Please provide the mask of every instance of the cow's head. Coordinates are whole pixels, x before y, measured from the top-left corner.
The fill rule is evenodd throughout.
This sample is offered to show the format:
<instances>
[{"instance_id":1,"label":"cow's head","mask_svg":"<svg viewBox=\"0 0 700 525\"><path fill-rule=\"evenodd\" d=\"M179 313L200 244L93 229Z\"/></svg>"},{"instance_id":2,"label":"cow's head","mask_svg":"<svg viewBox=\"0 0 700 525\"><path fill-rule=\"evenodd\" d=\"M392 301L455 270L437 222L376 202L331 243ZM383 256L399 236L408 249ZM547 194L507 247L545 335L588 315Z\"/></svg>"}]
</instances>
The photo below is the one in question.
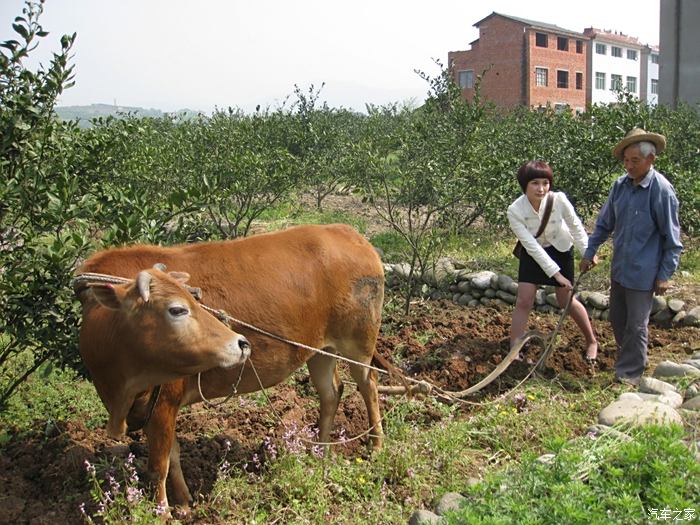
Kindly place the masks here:
<instances>
[{"instance_id":1,"label":"cow's head","mask_svg":"<svg viewBox=\"0 0 700 525\"><path fill-rule=\"evenodd\" d=\"M109 433L120 436L123 432L124 406L128 410L136 393L162 383L217 367L231 367L241 363L250 356L250 346L245 337L234 332L201 307L183 285L189 277L187 273L173 272L167 274L155 268L140 272L134 281L122 285L100 284L89 284L91 293L97 303L84 311L81 339L81 355L110 414Z\"/></svg>"}]
</instances>

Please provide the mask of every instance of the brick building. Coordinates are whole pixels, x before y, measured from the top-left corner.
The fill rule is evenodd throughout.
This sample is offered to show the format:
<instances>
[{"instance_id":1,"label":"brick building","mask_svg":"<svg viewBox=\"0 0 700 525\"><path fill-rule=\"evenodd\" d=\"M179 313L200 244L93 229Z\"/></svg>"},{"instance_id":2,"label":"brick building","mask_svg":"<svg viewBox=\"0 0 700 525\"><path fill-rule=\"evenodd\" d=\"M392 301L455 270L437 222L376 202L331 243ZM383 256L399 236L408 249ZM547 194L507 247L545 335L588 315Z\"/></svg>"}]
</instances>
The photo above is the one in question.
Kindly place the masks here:
<instances>
[{"instance_id":1,"label":"brick building","mask_svg":"<svg viewBox=\"0 0 700 525\"><path fill-rule=\"evenodd\" d=\"M471 43L471 50L448 52L448 65L454 73L456 82L462 87L465 98L473 98L476 79L482 74L481 91L482 97L504 107L522 105L537 107L549 104L556 108L562 108L567 105L580 112L585 108L587 79L586 66L588 39L582 34L553 25L505 15L494 12L473 25L479 29L479 38Z\"/></svg>"}]
</instances>

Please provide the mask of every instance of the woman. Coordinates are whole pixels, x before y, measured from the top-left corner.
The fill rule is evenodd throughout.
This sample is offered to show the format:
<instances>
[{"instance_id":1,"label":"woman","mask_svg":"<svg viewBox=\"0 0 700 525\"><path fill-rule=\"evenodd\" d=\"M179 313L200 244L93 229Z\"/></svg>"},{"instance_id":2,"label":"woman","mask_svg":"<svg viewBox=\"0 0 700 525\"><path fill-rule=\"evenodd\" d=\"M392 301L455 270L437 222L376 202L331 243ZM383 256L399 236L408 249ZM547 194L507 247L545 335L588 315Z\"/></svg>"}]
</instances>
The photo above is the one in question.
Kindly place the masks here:
<instances>
[{"instance_id":1,"label":"woman","mask_svg":"<svg viewBox=\"0 0 700 525\"><path fill-rule=\"evenodd\" d=\"M582 255L587 246L588 237L572 205L563 192L551 192L552 205L550 217L543 232L535 238L545 213L545 198L549 194L553 178L552 170L545 162L536 160L522 165L517 172L517 179L524 193L509 206L507 213L510 226L523 247L520 258L517 299L513 314L510 336L510 347L525 333L529 313L533 306L538 285L555 285L557 302L561 308L565 307L573 290L574 268L573 244ZM580 329L586 341L585 359L591 364L595 363L598 348L597 341L585 308L577 299L573 298L568 312Z\"/></svg>"}]
</instances>

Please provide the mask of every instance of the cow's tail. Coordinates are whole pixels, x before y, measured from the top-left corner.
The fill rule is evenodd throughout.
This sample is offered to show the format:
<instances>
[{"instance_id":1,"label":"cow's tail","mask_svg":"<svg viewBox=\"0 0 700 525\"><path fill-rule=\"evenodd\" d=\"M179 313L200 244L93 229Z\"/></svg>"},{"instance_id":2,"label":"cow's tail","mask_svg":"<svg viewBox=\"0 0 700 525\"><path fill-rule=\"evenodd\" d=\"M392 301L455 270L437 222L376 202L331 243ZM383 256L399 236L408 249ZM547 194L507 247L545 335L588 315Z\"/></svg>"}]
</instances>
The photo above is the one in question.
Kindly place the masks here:
<instances>
[{"instance_id":1,"label":"cow's tail","mask_svg":"<svg viewBox=\"0 0 700 525\"><path fill-rule=\"evenodd\" d=\"M409 383L401 370L384 357L375 349L371 363L374 366L379 367L387 371L391 382L400 382L408 395L410 396L412 392Z\"/></svg>"}]
</instances>

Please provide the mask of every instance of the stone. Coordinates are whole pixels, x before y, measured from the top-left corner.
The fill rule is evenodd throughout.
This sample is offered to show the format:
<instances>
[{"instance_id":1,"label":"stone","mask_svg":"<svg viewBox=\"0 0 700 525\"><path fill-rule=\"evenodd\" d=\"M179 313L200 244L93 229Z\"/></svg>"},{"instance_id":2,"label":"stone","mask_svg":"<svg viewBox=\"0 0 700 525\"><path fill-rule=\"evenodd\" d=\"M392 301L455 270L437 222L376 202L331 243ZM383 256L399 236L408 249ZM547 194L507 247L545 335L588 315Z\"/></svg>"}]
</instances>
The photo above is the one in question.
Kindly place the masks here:
<instances>
[{"instance_id":1,"label":"stone","mask_svg":"<svg viewBox=\"0 0 700 525\"><path fill-rule=\"evenodd\" d=\"M546 453L537 458L536 461L544 465L548 465L554 463L556 456L555 454L551 453Z\"/></svg>"},{"instance_id":2,"label":"stone","mask_svg":"<svg viewBox=\"0 0 700 525\"><path fill-rule=\"evenodd\" d=\"M688 410L700 411L700 396L696 396L688 400L681 405L681 408Z\"/></svg>"},{"instance_id":3,"label":"stone","mask_svg":"<svg viewBox=\"0 0 700 525\"><path fill-rule=\"evenodd\" d=\"M409 525L437 525L440 521L440 517L434 513L430 511L421 509L414 512L409 519Z\"/></svg>"},{"instance_id":4,"label":"stone","mask_svg":"<svg viewBox=\"0 0 700 525\"><path fill-rule=\"evenodd\" d=\"M516 295L514 295L500 289L497 293L497 297L504 301L505 302L510 305L514 305L516 301Z\"/></svg>"},{"instance_id":5,"label":"stone","mask_svg":"<svg viewBox=\"0 0 700 525\"><path fill-rule=\"evenodd\" d=\"M688 311L683 321L684 326L700 326L700 306L697 306Z\"/></svg>"},{"instance_id":6,"label":"stone","mask_svg":"<svg viewBox=\"0 0 700 525\"><path fill-rule=\"evenodd\" d=\"M653 424L664 424L675 423L682 424L683 420L679 413L671 407L665 404L653 401L648 401L628 399L624 400L618 400L605 407L600 413L598 419L599 423L610 426L621 423L626 424L638 425Z\"/></svg>"},{"instance_id":7,"label":"stone","mask_svg":"<svg viewBox=\"0 0 700 525\"><path fill-rule=\"evenodd\" d=\"M470 291L471 289L471 285L470 281L466 280L462 280L464 281L459 281L457 284L457 291L458 291L462 293L466 293Z\"/></svg>"},{"instance_id":8,"label":"stone","mask_svg":"<svg viewBox=\"0 0 700 525\"><path fill-rule=\"evenodd\" d=\"M669 383L650 377L646 377L642 377L639 386L639 390L640 392L656 394L663 394L667 392L678 392L675 386Z\"/></svg>"},{"instance_id":9,"label":"stone","mask_svg":"<svg viewBox=\"0 0 700 525\"><path fill-rule=\"evenodd\" d=\"M691 365L685 364L679 364L668 360L660 362L654 371L653 376L654 378L667 377L700 377L700 370Z\"/></svg>"},{"instance_id":10,"label":"stone","mask_svg":"<svg viewBox=\"0 0 700 525\"><path fill-rule=\"evenodd\" d=\"M497 279L497 285L498 289L508 292L513 288L510 287L514 284L514 280L509 276L504 274L500 274Z\"/></svg>"},{"instance_id":11,"label":"stone","mask_svg":"<svg viewBox=\"0 0 700 525\"><path fill-rule=\"evenodd\" d=\"M552 293L546 295L546 303L551 306L555 308L558 308L558 302L556 298L556 294Z\"/></svg>"},{"instance_id":12,"label":"stone","mask_svg":"<svg viewBox=\"0 0 700 525\"><path fill-rule=\"evenodd\" d=\"M475 307L479 305L480 304L478 300L477 299L473 299L466 305L469 307Z\"/></svg>"},{"instance_id":13,"label":"stone","mask_svg":"<svg viewBox=\"0 0 700 525\"><path fill-rule=\"evenodd\" d=\"M669 308L665 308L650 316L650 318L653 322L661 324L666 323L672 320L674 316L674 314Z\"/></svg>"},{"instance_id":14,"label":"stone","mask_svg":"<svg viewBox=\"0 0 700 525\"><path fill-rule=\"evenodd\" d=\"M668 307L672 312L677 313L684 309L685 303L684 301L677 299L672 299L668 301Z\"/></svg>"},{"instance_id":15,"label":"stone","mask_svg":"<svg viewBox=\"0 0 700 525\"><path fill-rule=\"evenodd\" d=\"M469 303L473 301L475 299L469 294L466 293L461 295L460 296L457 302L462 306L469 305Z\"/></svg>"},{"instance_id":16,"label":"stone","mask_svg":"<svg viewBox=\"0 0 700 525\"><path fill-rule=\"evenodd\" d=\"M447 512L459 510L462 505L466 499L465 497L458 493L452 492L448 492L441 497L437 503L435 507L435 513L440 516L444 516Z\"/></svg>"},{"instance_id":17,"label":"stone","mask_svg":"<svg viewBox=\"0 0 700 525\"><path fill-rule=\"evenodd\" d=\"M685 362L683 363L694 367L700 370L700 359L691 359L684 361Z\"/></svg>"},{"instance_id":18,"label":"stone","mask_svg":"<svg viewBox=\"0 0 700 525\"><path fill-rule=\"evenodd\" d=\"M687 315L685 311L681 311L677 313L676 313L671 321L673 324L677 325L682 323L686 316Z\"/></svg>"},{"instance_id":19,"label":"stone","mask_svg":"<svg viewBox=\"0 0 700 525\"><path fill-rule=\"evenodd\" d=\"M598 438L604 436L610 437L617 440L622 441L631 441L633 437L616 429L612 427L605 425L597 424L591 426L587 429L586 433L594 437Z\"/></svg>"},{"instance_id":20,"label":"stone","mask_svg":"<svg viewBox=\"0 0 700 525\"><path fill-rule=\"evenodd\" d=\"M602 310L609 308L609 297L601 293L595 292L589 292L587 300L588 304L592 306L597 309Z\"/></svg>"},{"instance_id":21,"label":"stone","mask_svg":"<svg viewBox=\"0 0 700 525\"><path fill-rule=\"evenodd\" d=\"M456 303L460 302L459 301L459 298L463 295L460 293L454 293L452 297L452 301Z\"/></svg>"},{"instance_id":22,"label":"stone","mask_svg":"<svg viewBox=\"0 0 700 525\"><path fill-rule=\"evenodd\" d=\"M667 303L664 297L654 295L652 302L651 314L652 316L658 312L667 308Z\"/></svg>"},{"instance_id":23,"label":"stone","mask_svg":"<svg viewBox=\"0 0 700 525\"><path fill-rule=\"evenodd\" d=\"M611 310L607 309L600 312L600 320L605 321L609 321L610 311Z\"/></svg>"},{"instance_id":24,"label":"stone","mask_svg":"<svg viewBox=\"0 0 700 525\"><path fill-rule=\"evenodd\" d=\"M393 270L394 274L404 280L407 280L411 270L411 266L407 263L401 263L393 265Z\"/></svg>"},{"instance_id":25,"label":"stone","mask_svg":"<svg viewBox=\"0 0 700 525\"><path fill-rule=\"evenodd\" d=\"M470 279L472 286L480 290L485 290L490 287L491 283L491 278L496 275L494 272L488 271L481 271L470 274Z\"/></svg>"},{"instance_id":26,"label":"stone","mask_svg":"<svg viewBox=\"0 0 700 525\"><path fill-rule=\"evenodd\" d=\"M684 397L686 399L690 399L696 396L700 395L700 386L697 384L690 384L692 385L688 386L685 392Z\"/></svg>"},{"instance_id":27,"label":"stone","mask_svg":"<svg viewBox=\"0 0 700 525\"><path fill-rule=\"evenodd\" d=\"M484 291L484 296L487 298L495 298L497 294L497 291L493 288L489 288Z\"/></svg>"},{"instance_id":28,"label":"stone","mask_svg":"<svg viewBox=\"0 0 700 525\"><path fill-rule=\"evenodd\" d=\"M539 289L536 291L535 300L535 304L538 305L544 305L546 302L546 295L543 289Z\"/></svg>"}]
</instances>

